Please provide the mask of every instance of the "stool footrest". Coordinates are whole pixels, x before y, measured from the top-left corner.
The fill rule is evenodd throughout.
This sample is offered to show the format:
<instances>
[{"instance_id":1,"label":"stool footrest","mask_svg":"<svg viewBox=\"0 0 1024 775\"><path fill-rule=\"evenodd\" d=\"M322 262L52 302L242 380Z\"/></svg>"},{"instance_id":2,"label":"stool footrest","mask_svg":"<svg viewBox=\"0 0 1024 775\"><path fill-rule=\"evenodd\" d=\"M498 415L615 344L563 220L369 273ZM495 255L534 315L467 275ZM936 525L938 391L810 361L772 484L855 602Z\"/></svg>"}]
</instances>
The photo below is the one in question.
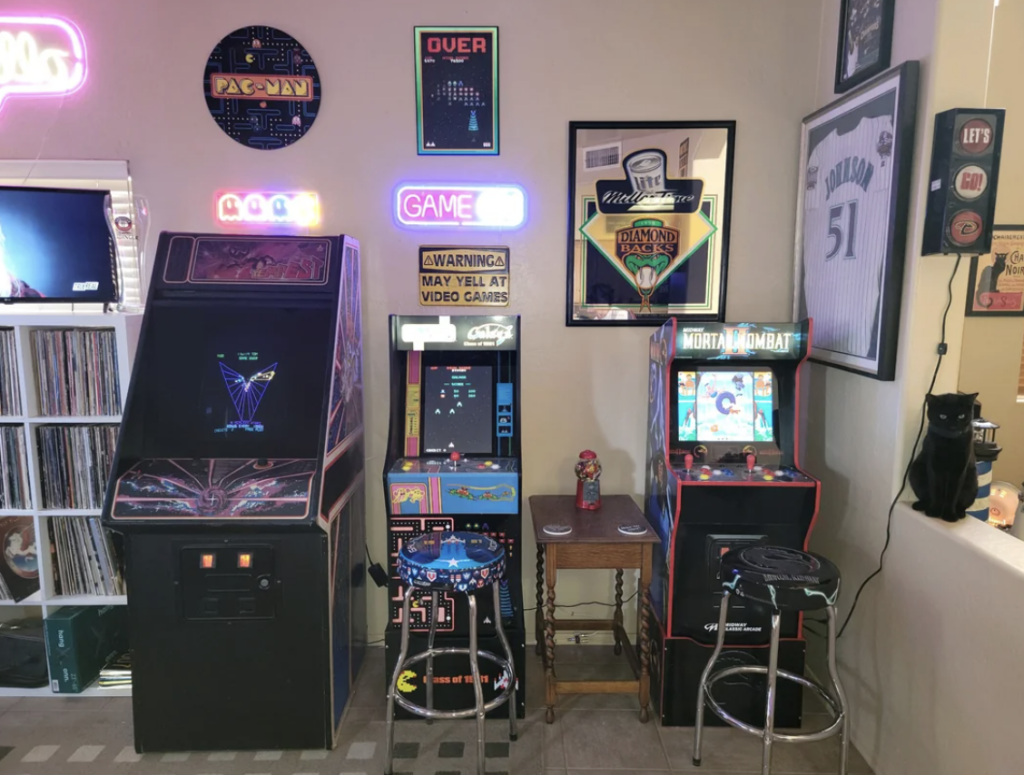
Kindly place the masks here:
<instances>
[{"instance_id":1,"label":"stool footrest","mask_svg":"<svg viewBox=\"0 0 1024 775\"><path fill-rule=\"evenodd\" d=\"M460 710L431 710L411 702L396 692L394 702L410 713L429 719L457 719L474 717L478 713L476 708ZM499 695L483 706L485 714L507 702L514 686L514 666L509 660L479 649L476 655L508 670L513 678ZM431 648L407 658L402 665L407 666L441 655L463 655L468 657L471 652L469 648L460 647ZM518 709L510 708L510 713L516 713Z\"/></svg>"},{"instance_id":2,"label":"stool footrest","mask_svg":"<svg viewBox=\"0 0 1024 775\"><path fill-rule=\"evenodd\" d=\"M834 697L816 682L794 673L778 668L777 673L778 677L794 682L814 691L825 703L834 722L820 731L797 734L785 734L772 731L771 740L798 743L821 741L838 733L844 722L845 714ZM722 669L709 675L704 686L704 695L711 710L720 718L736 728L763 738L766 730L743 722L731 715L720 706L712 695L712 687L715 682L732 675L745 674L767 675L768 667L759 665L743 665Z\"/></svg>"}]
</instances>

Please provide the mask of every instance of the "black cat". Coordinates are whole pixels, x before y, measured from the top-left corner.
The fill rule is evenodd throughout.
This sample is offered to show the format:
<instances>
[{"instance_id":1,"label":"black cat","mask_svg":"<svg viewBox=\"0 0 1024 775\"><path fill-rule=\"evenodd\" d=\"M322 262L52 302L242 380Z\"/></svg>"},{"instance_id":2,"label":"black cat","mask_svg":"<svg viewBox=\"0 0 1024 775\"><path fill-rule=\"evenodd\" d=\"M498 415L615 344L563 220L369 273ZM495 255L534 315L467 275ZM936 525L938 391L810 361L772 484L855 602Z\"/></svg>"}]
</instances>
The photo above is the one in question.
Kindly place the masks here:
<instances>
[{"instance_id":1,"label":"black cat","mask_svg":"<svg viewBox=\"0 0 1024 775\"><path fill-rule=\"evenodd\" d=\"M999 277L1006 269L1007 257L1008 253L996 253L993 266L986 267L982 270L976 293L976 301L979 306L986 308L992 305L992 300L985 297L985 293L996 293Z\"/></svg>"},{"instance_id":2,"label":"black cat","mask_svg":"<svg viewBox=\"0 0 1024 775\"><path fill-rule=\"evenodd\" d=\"M975 500L979 489L974 450L973 422L973 407L978 393L933 395L926 396L928 427L921 452L913 462L910 471L910 484L918 499L913 505L914 510L922 511L928 516L954 522L964 518L967 510Z\"/></svg>"}]
</instances>

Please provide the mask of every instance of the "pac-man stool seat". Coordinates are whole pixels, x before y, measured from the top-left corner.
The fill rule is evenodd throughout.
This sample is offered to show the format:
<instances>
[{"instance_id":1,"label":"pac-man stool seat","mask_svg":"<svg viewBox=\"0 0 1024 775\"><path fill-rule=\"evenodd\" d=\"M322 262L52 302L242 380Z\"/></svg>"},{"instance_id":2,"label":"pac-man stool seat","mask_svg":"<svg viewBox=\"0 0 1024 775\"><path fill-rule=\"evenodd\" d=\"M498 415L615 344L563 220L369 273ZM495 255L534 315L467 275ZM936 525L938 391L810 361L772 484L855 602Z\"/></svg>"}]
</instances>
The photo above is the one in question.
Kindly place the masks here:
<instances>
[{"instance_id":1,"label":"pac-man stool seat","mask_svg":"<svg viewBox=\"0 0 1024 775\"><path fill-rule=\"evenodd\" d=\"M848 756L848 715L846 698L836 667L836 619L835 606L840 586L840 573L833 563L819 555L782 547L748 546L727 552L721 559L723 593L715 648L701 677L698 690L693 763L700 766L705 704L727 724L762 738L762 775L770 775L773 743L778 742L812 742L841 734L839 775L846 775ZM808 678L777 668L782 612L811 611L825 609L828 617L828 636L827 663L832 688L827 688ZM741 665L714 671L714 666L722 650L726 636L729 600L732 594L761 604L771 610L770 647L768 665ZM832 717L832 724L818 731L798 734L775 733L774 724L777 681L780 677L800 684L814 691L825 703ZM765 724L763 728L755 727L733 717L716 702L712 693L714 682L736 674L762 674L767 676Z\"/></svg>"},{"instance_id":2,"label":"pac-man stool seat","mask_svg":"<svg viewBox=\"0 0 1024 775\"><path fill-rule=\"evenodd\" d=\"M492 586L495 613L501 610L499 583L504 574L506 558L504 548L496 541L486 536L468 532L431 532L410 540L401 547L397 560L397 571L405 586L403 605L400 651L389 687L387 703L387 727L385 775L393 774L394 712L396 703L409 712L427 719L449 719L477 717L477 773L485 774L485 714L504 703L509 702L509 734L512 741L517 739L516 704L516 678L511 647L503 628L500 612L494 618L495 628L505 654L504 658L478 648L478 631L476 591ZM475 707L461 710L441 711L433 709L433 658L442 654L468 655L474 681ZM469 605L469 648L434 648L440 591L465 592ZM429 591L431 595L430 625L427 650L408 657L411 598L414 591ZM414 704L398 692L399 677L408 667L422 661L427 661L426 681L427 707ZM501 670L507 670L510 680L500 695L485 704L479 666L480 657L494 663Z\"/></svg>"}]
</instances>

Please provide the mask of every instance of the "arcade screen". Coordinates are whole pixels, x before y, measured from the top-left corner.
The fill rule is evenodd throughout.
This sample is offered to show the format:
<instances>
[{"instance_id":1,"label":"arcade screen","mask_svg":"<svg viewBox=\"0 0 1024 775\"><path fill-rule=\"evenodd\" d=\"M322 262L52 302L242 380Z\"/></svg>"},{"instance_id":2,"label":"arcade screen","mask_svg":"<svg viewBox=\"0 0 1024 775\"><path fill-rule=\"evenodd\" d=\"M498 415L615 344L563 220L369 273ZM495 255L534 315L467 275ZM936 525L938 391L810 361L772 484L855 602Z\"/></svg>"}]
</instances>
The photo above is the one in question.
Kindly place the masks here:
<instances>
[{"instance_id":1,"label":"arcade screen","mask_svg":"<svg viewBox=\"0 0 1024 775\"><path fill-rule=\"evenodd\" d=\"M148 404L144 458L316 458L323 450L324 440L319 430L328 389L327 375L333 359L330 351L335 319L329 308L261 307L201 309L170 306L154 309L151 322L155 332L153 349L145 354L145 376L138 389L146 391Z\"/></svg>"},{"instance_id":2,"label":"arcade screen","mask_svg":"<svg viewBox=\"0 0 1024 775\"><path fill-rule=\"evenodd\" d=\"M773 375L771 371L680 371L677 378L678 410L678 441L683 442L773 442Z\"/></svg>"},{"instance_id":3,"label":"arcade screen","mask_svg":"<svg viewBox=\"0 0 1024 775\"><path fill-rule=\"evenodd\" d=\"M115 253L103 201L109 191L16 187L0 187L0 302L113 302L117 298L114 279Z\"/></svg>"},{"instance_id":4,"label":"arcade screen","mask_svg":"<svg viewBox=\"0 0 1024 775\"><path fill-rule=\"evenodd\" d=\"M462 454L489 454L493 452L493 435L492 366L459 366L433 365L426 368L423 400L424 452L428 454L438 454L456 451Z\"/></svg>"}]
</instances>

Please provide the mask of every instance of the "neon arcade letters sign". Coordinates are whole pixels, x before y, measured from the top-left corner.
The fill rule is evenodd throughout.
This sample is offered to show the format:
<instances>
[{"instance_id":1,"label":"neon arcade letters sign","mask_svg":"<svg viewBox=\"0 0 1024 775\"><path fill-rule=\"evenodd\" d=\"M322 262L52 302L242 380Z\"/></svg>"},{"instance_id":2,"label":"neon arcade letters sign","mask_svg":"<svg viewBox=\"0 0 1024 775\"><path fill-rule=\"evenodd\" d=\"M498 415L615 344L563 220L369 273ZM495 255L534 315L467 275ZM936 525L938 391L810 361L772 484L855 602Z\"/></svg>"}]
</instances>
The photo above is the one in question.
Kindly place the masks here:
<instances>
[{"instance_id":1,"label":"neon arcade letters sign","mask_svg":"<svg viewBox=\"0 0 1024 775\"><path fill-rule=\"evenodd\" d=\"M20 96L64 96L77 91L86 80L86 55L84 41L80 30L70 22L58 18L37 16L0 16L0 110L9 98Z\"/></svg>"},{"instance_id":2,"label":"neon arcade letters sign","mask_svg":"<svg viewBox=\"0 0 1024 775\"><path fill-rule=\"evenodd\" d=\"M225 192L217 195L216 208L216 220L222 225L284 225L308 227L317 225L320 221L320 206L317 194L310 192Z\"/></svg>"},{"instance_id":3,"label":"neon arcade letters sign","mask_svg":"<svg viewBox=\"0 0 1024 775\"><path fill-rule=\"evenodd\" d=\"M403 225L417 227L447 226L452 227L478 227L498 229L513 229L522 225L526 217L526 195L524 189L514 185L497 185L417 184L403 186L398 189L396 196L396 218Z\"/></svg>"}]
</instances>

